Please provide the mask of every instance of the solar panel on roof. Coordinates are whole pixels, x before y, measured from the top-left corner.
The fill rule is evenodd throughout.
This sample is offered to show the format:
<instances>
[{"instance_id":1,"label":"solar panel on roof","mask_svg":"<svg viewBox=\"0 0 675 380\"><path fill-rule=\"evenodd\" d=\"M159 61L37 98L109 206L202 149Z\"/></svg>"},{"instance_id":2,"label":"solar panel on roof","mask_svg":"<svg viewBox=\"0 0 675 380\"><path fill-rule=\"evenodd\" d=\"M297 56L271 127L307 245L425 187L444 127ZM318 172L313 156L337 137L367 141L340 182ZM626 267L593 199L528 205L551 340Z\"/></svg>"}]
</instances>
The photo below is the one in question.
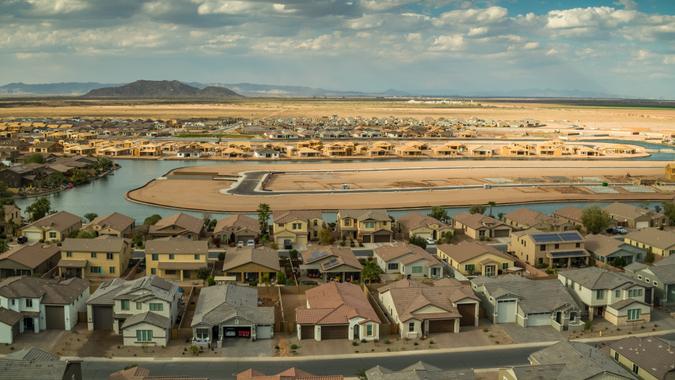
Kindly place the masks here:
<instances>
[{"instance_id":1,"label":"solar panel on roof","mask_svg":"<svg viewBox=\"0 0 675 380\"><path fill-rule=\"evenodd\" d=\"M542 234L537 234L533 235L533 240L534 238L535 242L541 243L552 242L560 240L558 236L558 234L552 233L546 233Z\"/></svg>"},{"instance_id":2,"label":"solar panel on roof","mask_svg":"<svg viewBox=\"0 0 675 380\"><path fill-rule=\"evenodd\" d=\"M328 270L336 267L342 264L341 260L338 260L338 258L331 258L331 259L322 264L322 266L324 270Z\"/></svg>"},{"instance_id":3,"label":"solar panel on roof","mask_svg":"<svg viewBox=\"0 0 675 380\"><path fill-rule=\"evenodd\" d=\"M310 254L310 260L313 261L320 259L324 257L328 256L328 253L323 251L315 251Z\"/></svg>"},{"instance_id":4,"label":"solar panel on roof","mask_svg":"<svg viewBox=\"0 0 675 380\"><path fill-rule=\"evenodd\" d=\"M580 240L580 235L576 232L565 232L559 234L563 241L573 241Z\"/></svg>"}]
</instances>

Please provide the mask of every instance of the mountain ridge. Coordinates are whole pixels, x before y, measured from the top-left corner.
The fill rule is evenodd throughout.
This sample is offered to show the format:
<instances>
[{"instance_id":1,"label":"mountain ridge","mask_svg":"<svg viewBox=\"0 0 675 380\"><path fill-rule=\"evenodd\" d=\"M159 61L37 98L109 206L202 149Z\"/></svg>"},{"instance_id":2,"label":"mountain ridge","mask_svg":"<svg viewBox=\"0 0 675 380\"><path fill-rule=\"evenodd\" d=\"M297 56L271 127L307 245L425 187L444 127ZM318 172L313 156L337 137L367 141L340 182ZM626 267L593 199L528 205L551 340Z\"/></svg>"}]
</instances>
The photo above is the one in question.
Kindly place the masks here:
<instances>
[{"instance_id":1,"label":"mountain ridge","mask_svg":"<svg viewBox=\"0 0 675 380\"><path fill-rule=\"evenodd\" d=\"M225 87L213 86L208 86L204 88L198 88L176 80L163 80L159 81L143 80L138 80L127 84L119 86L104 87L91 90L82 96L85 98L123 98L127 99L150 98L158 99L185 98L225 98L242 97L241 95Z\"/></svg>"}]
</instances>

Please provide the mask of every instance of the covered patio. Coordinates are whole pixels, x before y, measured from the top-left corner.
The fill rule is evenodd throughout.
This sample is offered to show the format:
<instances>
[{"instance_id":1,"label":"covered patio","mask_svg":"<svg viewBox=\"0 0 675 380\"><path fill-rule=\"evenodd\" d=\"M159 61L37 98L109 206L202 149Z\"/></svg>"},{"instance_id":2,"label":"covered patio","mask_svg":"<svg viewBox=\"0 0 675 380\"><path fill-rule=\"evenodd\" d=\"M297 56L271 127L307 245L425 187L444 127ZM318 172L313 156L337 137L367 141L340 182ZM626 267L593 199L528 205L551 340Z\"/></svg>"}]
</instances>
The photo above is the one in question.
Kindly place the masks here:
<instances>
[{"instance_id":1,"label":"covered patio","mask_svg":"<svg viewBox=\"0 0 675 380\"><path fill-rule=\"evenodd\" d=\"M195 280L199 280L198 274L199 270L207 267L206 263L188 262L161 262L158 264L159 274L160 277L168 280L180 281L179 282Z\"/></svg>"},{"instance_id":2,"label":"covered patio","mask_svg":"<svg viewBox=\"0 0 675 380\"><path fill-rule=\"evenodd\" d=\"M76 277L84 279L85 277L85 271L88 266L88 262L85 260L67 260L61 259L58 264L58 268L59 276L63 278L71 278Z\"/></svg>"},{"instance_id":3,"label":"covered patio","mask_svg":"<svg viewBox=\"0 0 675 380\"><path fill-rule=\"evenodd\" d=\"M549 267L556 268L563 268L584 267L588 266L590 254L585 250L572 250L568 251L562 251L548 252L546 256L549 262Z\"/></svg>"}]
</instances>

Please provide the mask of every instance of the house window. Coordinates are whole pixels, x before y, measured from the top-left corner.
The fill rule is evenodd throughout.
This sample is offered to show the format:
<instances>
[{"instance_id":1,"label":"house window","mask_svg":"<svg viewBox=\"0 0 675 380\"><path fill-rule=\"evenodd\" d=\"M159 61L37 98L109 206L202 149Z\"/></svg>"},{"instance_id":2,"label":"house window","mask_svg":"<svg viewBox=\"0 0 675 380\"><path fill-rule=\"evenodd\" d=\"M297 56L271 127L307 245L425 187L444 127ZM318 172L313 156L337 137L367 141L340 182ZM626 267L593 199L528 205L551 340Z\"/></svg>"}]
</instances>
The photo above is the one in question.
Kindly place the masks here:
<instances>
[{"instance_id":1,"label":"house window","mask_svg":"<svg viewBox=\"0 0 675 380\"><path fill-rule=\"evenodd\" d=\"M97 256L96 252L91 252L90 255L91 258L96 258Z\"/></svg>"},{"instance_id":2,"label":"house window","mask_svg":"<svg viewBox=\"0 0 675 380\"><path fill-rule=\"evenodd\" d=\"M374 222L365 222L364 225L365 223L365 228L371 229L374 228L375 224Z\"/></svg>"},{"instance_id":3,"label":"house window","mask_svg":"<svg viewBox=\"0 0 675 380\"><path fill-rule=\"evenodd\" d=\"M559 249L560 245L560 244L557 243L554 245L555 249Z\"/></svg>"},{"instance_id":4,"label":"house window","mask_svg":"<svg viewBox=\"0 0 675 380\"><path fill-rule=\"evenodd\" d=\"M195 334L197 339L203 341L208 339L209 337L209 329L205 328L197 328Z\"/></svg>"},{"instance_id":5,"label":"house window","mask_svg":"<svg viewBox=\"0 0 675 380\"><path fill-rule=\"evenodd\" d=\"M140 302L136 302L136 308L137 310L141 310L142 308L142 303Z\"/></svg>"},{"instance_id":6,"label":"house window","mask_svg":"<svg viewBox=\"0 0 675 380\"><path fill-rule=\"evenodd\" d=\"M389 270L398 270L399 266L399 264L397 263L388 263L387 268Z\"/></svg>"},{"instance_id":7,"label":"house window","mask_svg":"<svg viewBox=\"0 0 675 380\"><path fill-rule=\"evenodd\" d=\"M315 219L313 222L314 227L315 226L318 226L318 221Z\"/></svg>"},{"instance_id":8,"label":"house window","mask_svg":"<svg viewBox=\"0 0 675 380\"><path fill-rule=\"evenodd\" d=\"M594 297L598 300L600 300L604 298L604 290L600 289L602 290L596 290L596 297Z\"/></svg>"},{"instance_id":9,"label":"house window","mask_svg":"<svg viewBox=\"0 0 675 380\"><path fill-rule=\"evenodd\" d=\"M654 281L653 284L656 288L658 285L657 281Z\"/></svg>"},{"instance_id":10,"label":"house window","mask_svg":"<svg viewBox=\"0 0 675 380\"><path fill-rule=\"evenodd\" d=\"M576 248L580 248L581 247L581 243L576 243Z\"/></svg>"},{"instance_id":11,"label":"house window","mask_svg":"<svg viewBox=\"0 0 675 380\"><path fill-rule=\"evenodd\" d=\"M149 342L153 340L153 334L152 330L137 330L136 333L136 337L138 342Z\"/></svg>"},{"instance_id":12,"label":"house window","mask_svg":"<svg viewBox=\"0 0 675 380\"><path fill-rule=\"evenodd\" d=\"M11 299L11 305L14 306L15 304L15 299Z\"/></svg>"},{"instance_id":13,"label":"house window","mask_svg":"<svg viewBox=\"0 0 675 380\"><path fill-rule=\"evenodd\" d=\"M346 217L343 221L344 226L351 226L351 219L347 218Z\"/></svg>"},{"instance_id":14,"label":"house window","mask_svg":"<svg viewBox=\"0 0 675 380\"><path fill-rule=\"evenodd\" d=\"M295 230L300 230L301 228L301 223L293 223L292 225L292 229Z\"/></svg>"},{"instance_id":15,"label":"house window","mask_svg":"<svg viewBox=\"0 0 675 380\"><path fill-rule=\"evenodd\" d=\"M56 239L57 235L57 233L55 232L50 232L49 234L49 238L52 239Z\"/></svg>"},{"instance_id":16,"label":"house window","mask_svg":"<svg viewBox=\"0 0 675 380\"><path fill-rule=\"evenodd\" d=\"M66 253L66 257L72 257L72 253L71 251L67 251Z\"/></svg>"},{"instance_id":17,"label":"house window","mask_svg":"<svg viewBox=\"0 0 675 380\"><path fill-rule=\"evenodd\" d=\"M150 303L149 306L149 310L151 311L155 311L159 312L163 311L163 304L161 303Z\"/></svg>"},{"instance_id":18,"label":"house window","mask_svg":"<svg viewBox=\"0 0 675 380\"><path fill-rule=\"evenodd\" d=\"M169 260L174 260L175 258L175 254L169 254Z\"/></svg>"},{"instance_id":19,"label":"house window","mask_svg":"<svg viewBox=\"0 0 675 380\"><path fill-rule=\"evenodd\" d=\"M32 299L25 299L25 307L27 308L31 308L33 307L33 303Z\"/></svg>"},{"instance_id":20,"label":"house window","mask_svg":"<svg viewBox=\"0 0 675 380\"><path fill-rule=\"evenodd\" d=\"M642 295L642 289L637 288L635 289L629 289L628 293L629 297L633 298L634 297L641 297Z\"/></svg>"},{"instance_id":21,"label":"house window","mask_svg":"<svg viewBox=\"0 0 675 380\"><path fill-rule=\"evenodd\" d=\"M151 275L156 275L157 271L156 268L151 268Z\"/></svg>"},{"instance_id":22,"label":"house window","mask_svg":"<svg viewBox=\"0 0 675 380\"><path fill-rule=\"evenodd\" d=\"M509 268L509 263L502 263L502 269L505 270Z\"/></svg>"},{"instance_id":23,"label":"house window","mask_svg":"<svg viewBox=\"0 0 675 380\"><path fill-rule=\"evenodd\" d=\"M373 325L371 324L367 324L366 327L366 336L373 336Z\"/></svg>"},{"instance_id":24,"label":"house window","mask_svg":"<svg viewBox=\"0 0 675 380\"><path fill-rule=\"evenodd\" d=\"M106 254L106 260L113 260L113 253L109 252L107 253Z\"/></svg>"},{"instance_id":25,"label":"house window","mask_svg":"<svg viewBox=\"0 0 675 380\"><path fill-rule=\"evenodd\" d=\"M110 266L109 268L109 272L110 274L114 274L115 272L115 268L114 266Z\"/></svg>"},{"instance_id":26,"label":"house window","mask_svg":"<svg viewBox=\"0 0 675 380\"><path fill-rule=\"evenodd\" d=\"M619 361L619 356L618 352L615 352L614 355L614 359L617 361Z\"/></svg>"},{"instance_id":27,"label":"house window","mask_svg":"<svg viewBox=\"0 0 675 380\"><path fill-rule=\"evenodd\" d=\"M465 271L469 273L473 273L475 270L475 265L473 264L469 264L465 265Z\"/></svg>"},{"instance_id":28,"label":"house window","mask_svg":"<svg viewBox=\"0 0 675 380\"><path fill-rule=\"evenodd\" d=\"M102 271L101 267L99 266L91 266L90 269L90 273L100 274Z\"/></svg>"},{"instance_id":29,"label":"house window","mask_svg":"<svg viewBox=\"0 0 675 380\"><path fill-rule=\"evenodd\" d=\"M415 332L415 323L413 322L409 322L408 327L408 331L411 332Z\"/></svg>"},{"instance_id":30,"label":"house window","mask_svg":"<svg viewBox=\"0 0 675 380\"><path fill-rule=\"evenodd\" d=\"M419 266L413 266L412 269L412 273L417 274L423 273L423 267Z\"/></svg>"},{"instance_id":31,"label":"house window","mask_svg":"<svg viewBox=\"0 0 675 380\"><path fill-rule=\"evenodd\" d=\"M640 319L640 314L641 310L639 309L629 309L627 313L628 319L630 321L634 321Z\"/></svg>"},{"instance_id":32,"label":"house window","mask_svg":"<svg viewBox=\"0 0 675 380\"><path fill-rule=\"evenodd\" d=\"M615 289L615 298L620 298L620 295L621 291L617 289L616 291Z\"/></svg>"},{"instance_id":33,"label":"house window","mask_svg":"<svg viewBox=\"0 0 675 380\"><path fill-rule=\"evenodd\" d=\"M158 259L158 254L154 254L154 252L151 256L151 260L153 261L157 261Z\"/></svg>"},{"instance_id":34,"label":"house window","mask_svg":"<svg viewBox=\"0 0 675 380\"><path fill-rule=\"evenodd\" d=\"M546 249L546 245L545 244L541 244L540 246L540 250L543 251L547 250Z\"/></svg>"},{"instance_id":35,"label":"house window","mask_svg":"<svg viewBox=\"0 0 675 380\"><path fill-rule=\"evenodd\" d=\"M130 306L129 300L121 300L121 310L125 310L125 311L129 310Z\"/></svg>"},{"instance_id":36,"label":"house window","mask_svg":"<svg viewBox=\"0 0 675 380\"><path fill-rule=\"evenodd\" d=\"M199 254L195 254L194 256L194 260L200 260L200 256Z\"/></svg>"},{"instance_id":37,"label":"house window","mask_svg":"<svg viewBox=\"0 0 675 380\"><path fill-rule=\"evenodd\" d=\"M632 367L632 372L636 374L638 374L639 370L639 367L635 364L633 364Z\"/></svg>"}]
</instances>

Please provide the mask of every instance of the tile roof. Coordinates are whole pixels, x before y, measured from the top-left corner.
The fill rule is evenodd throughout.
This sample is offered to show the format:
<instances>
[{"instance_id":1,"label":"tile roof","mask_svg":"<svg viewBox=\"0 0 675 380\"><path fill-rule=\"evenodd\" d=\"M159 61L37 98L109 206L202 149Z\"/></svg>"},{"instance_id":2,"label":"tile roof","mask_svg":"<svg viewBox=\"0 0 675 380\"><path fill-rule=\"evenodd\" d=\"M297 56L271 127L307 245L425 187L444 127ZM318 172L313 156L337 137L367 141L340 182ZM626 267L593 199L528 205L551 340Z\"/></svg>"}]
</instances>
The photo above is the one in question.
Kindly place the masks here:
<instances>
[{"instance_id":1,"label":"tile roof","mask_svg":"<svg viewBox=\"0 0 675 380\"><path fill-rule=\"evenodd\" d=\"M7 325L12 326L19 321L22 320L23 316L22 314L13 310L2 307L0 307L0 322L1 322Z\"/></svg>"},{"instance_id":2,"label":"tile roof","mask_svg":"<svg viewBox=\"0 0 675 380\"><path fill-rule=\"evenodd\" d=\"M237 248L228 248L223 262L223 271L226 272L246 264L253 263L267 268L271 271L280 271L279 257L277 251L267 247L237 247Z\"/></svg>"},{"instance_id":3,"label":"tile roof","mask_svg":"<svg viewBox=\"0 0 675 380\"><path fill-rule=\"evenodd\" d=\"M617 340L609 343L609 347L639 366L641 371L646 371L651 375L658 379L665 379L668 373L675 378L675 345L665 340L655 337L630 337Z\"/></svg>"},{"instance_id":4,"label":"tile roof","mask_svg":"<svg viewBox=\"0 0 675 380\"><path fill-rule=\"evenodd\" d=\"M397 259L399 259L402 263L407 264L421 260L425 260L432 265L441 264L436 257L432 255L422 248L416 245L407 243L395 243L379 246L373 250L374 254L386 262Z\"/></svg>"},{"instance_id":5,"label":"tile roof","mask_svg":"<svg viewBox=\"0 0 675 380\"><path fill-rule=\"evenodd\" d=\"M87 281L77 278L72 278L65 280L45 279L34 277L10 277L0 281L0 295L7 298L42 298L42 304L53 305L63 305L70 304L86 290L90 287Z\"/></svg>"},{"instance_id":6,"label":"tile roof","mask_svg":"<svg viewBox=\"0 0 675 380\"><path fill-rule=\"evenodd\" d=\"M293 367L273 375L266 375L254 369L248 369L237 374L236 380L342 380L345 378L341 375L314 375L300 369Z\"/></svg>"},{"instance_id":7,"label":"tile roof","mask_svg":"<svg viewBox=\"0 0 675 380\"><path fill-rule=\"evenodd\" d=\"M241 214L236 214L222 219L217 222L213 232L215 234L225 232L223 231L234 232L244 230L252 231L257 234L261 233L260 232L260 226L257 220L245 215Z\"/></svg>"},{"instance_id":8,"label":"tile roof","mask_svg":"<svg viewBox=\"0 0 675 380\"><path fill-rule=\"evenodd\" d=\"M499 226L505 226L505 224L499 220L492 217L481 214L461 213L453 216L453 220L473 229L478 229L483 227L487 227L492 228Z\"/></svg>"},{"instance_id":9,"label":"tile roof","mask_svg":"<svg viewBox=\"0 0 675 380\"><path fill-rule=\"evenodd\" d=\"M62 380L68 367L71 363L64 360L59 360L59 358L45 351L34 348L30 348L11 353L0 359L0 375L3 379L22 380Z\"/></svg>"},{"instance_id":10,"label":"tile roof","mask_svg":"<svg viewBox=\"0 0 675 380\"><path fill-rule=\"evenodd\" d=\"M612 272L596 267L588 267L584 268L571 270L564 270L559 273L559 275L569 279L582 286L592 290L597 290L601 289L610 290L626 285L638 284L645 287L645 285L635 281L626 275L619 273Z\"/></svg>"},{"instance_id":11,"label":"tile roof","mask_svg":"<svg viewBox=\"0 0 675 380\"><path fill-rule=\"evenodd\" d=\"M531 227L536 226L543 224L553 224L555 219L551 217L538 211L526 208L520 208L504 215L504 219L508 219L522 225Z\"/></svg>"},{"instance_id":12,"label":"tile roof","mask_svg":"<svg viewBox=\"0 0 675 380\"><path fill-rule=\"evenodd\" d=\"M266 307L258 306L258 288L235 284L226 284L207 287L201 289L192 321L191 327L200 326L211 326L216 325L235 317L240 317L252 323L260 325L269 325L274 323L274 311L273 307Z\"/></svg>"},{"instance_id":13,"label":"tile roof","mask_svg":"<svg viewBox=\"0 0 675 380\"><path fill-rule=\"evenodd\" d=\"M149 228L149 233L157 233L166 228L175 227L186 230L193 233L198 234L201 232L204 224L203 220L184 213L178 213L161 219Z\"/></svg>"},{"instance_id":14,"label":"tile roof","mask_svg":"<svg viewBox=\"0 0 675 380\"><path fill-rule=\"evenodd\" d=\"M48 215L28 225L23 228L24 229L31 227L51 228L62 232L81 222L81 218L79 216L63 211L61 211L56 213Z\"/></svg>"},{"instance_id":15,"label":"tile roof","mask_svg":"<svg viewBox=\"0 0 675 380\"><path fill-rule=\"evenodd\" d=\"M123 214L116 212L114 212L108 215L99 216L90 222L90 226L96 225L102 228L110 228L116 231L123 231L128 228L135 223L134 219L130 217Z\"/></svg>"},{"instance_id":16,"label":"tile roof","mask_svg":"<svg viewBox=\"0 0 675 380\"><path fill-rule=\"evenodd\" d=\"M656 216L657 214L650 210L642 208L626 203L615 202L605 207L605 211L611 215L617 217L619 217L630 220L638 218L642 216L649 215Z\"/></svg>"},{"instance_id":17,"label":"tile roof","mask_svg":"<svg viewBox=\"0 0 675 380\"><path fill-rule=\"evenodd\" d=\"M146 254L202 254L206 255L208 252L208 242L200 240L193 240L181 238L163 238L159 239L147 240L145 250Z\"/></svg>"},{"instance_id":18,"label":"tile roof","mask_svg":"<svg viewBox=\"0 0 675 380\"><path fill-rule=\"evenodd\" d=\"M179 287L176 283L160 278L155 275L151 275L132 280L126 280L117 278L101 283L94 293L87 299L87 304L98 305L112 305L115 299L127 299L133 301L149 298L151 296L171 303L175 297Z\"/></svg>"},{"instance_id":19,"label":"tile roof","mask_svg":"<svg viewBox=\"0 0 675 380\"><path fill-rule=\"evenodd\" d=\"M638 255L641 251L637 248L633 247L623 241L606 235L594 234L590 234L585 237L584 246L588 250L598 256L608 256L621 250L625 250L637 253Z\"/></svg>"},{"instance_id":20,"label":"tile roof","mask_svg":"<svg viewBox=\"0 0 675 380\"><path fill-rule=\"evenodd\" d=\"M525 313L538 313L551 312L566 305L579 310L578 304L566 289L564 285L557 279L545 280L532 280L524 278L520 276L508 275L497 277L485 277L478 281L471 281L477 284L482 284L488 294L495 299L505 295L513 295L518 297L518 303Z\"/></svg>"},{"instance_id":21,"label":"tile roof","mask_svg":"<svg viewBox=\"0 0 675 380\"><path fill-rule=\"evenodd\" d=\"M87 252L105 252L118 253L123 251L125 247L129 244L127 240L121 238L109 236L101 236L92 239L84 238L66 238L62 244L62 251Z\"/></svg>"},{"instance_id":22,"label":"tile roof","mask_svg":"<svg viewBox=\"0 0 675 380\"><path fill-rule=\"evenodd\" d=\"M370 219L380 221L389 221L390 217L386 210L376 209L367 209L363 210L353 209L343 209L338 210L339 218L345 218L347 217L361 221Z\"/></svg>"},{"instance_id":23,"label":"tile roof","mask_svg":"<svg viewBox=\"0 0 675 380\"><path fill-rule=\"evenodd\" d=\"M475 375L473 369L453 370L444 370L420 361L416 363L398 371L394 371L384 367L378 366L368 369L365 374L367 380L475 380Z\"/></svg>"},{"instance_id":24,"label":"tile roof","mask_svg":"<svg viewBox=\"0 0 675 380\"><path fill-rule=\"evenodd\" d=\"M564 208L557 209L554 213L554 215L579 223L582 221L583 209L576 207L562 207Z\"/></svg>"},{"instance_id":25,"label":"tile roof","mask_svg":"<svg viewBox=\"0 0 675 380\"><path fill-rule=\"evenodd\" d=\"M507 260L514 261L514 258L509 255L502 252L491 246L473 241L463 241L457 244L442 244L437 246L438 250L443 252L454 260L460 263L488 254L502 258Z\"/></svg>"},{"instance_id":26,"label":"tile roof","mask_svg":"<svg viewBox=\"0 0 675 380\"><path fill-rule=\"evenodd\" d=\"M167 329L171 327L171 322L168 318L156 313L151 311L147 311L147 312L135 314L127 318L122 325L122 330L127 328L141 323L146 323L162 328Z\"/></svg>"},{"instance_id":27,"label":"tile roof","mask_svg":"<svg viewBox=\"0 0 675 380\"><path fill-rule=\"evenodd\" d=\"M310 264L318 262L322 262L322 264L331 263L326 266L321 268L323 270L329 270L338 266L345 265L349 266L359 271L363 268L358 259L350 248L329 246L310 246L309 248L301 253L303 264Z\"/></svg>"},{"instance_id":28,"label":"tile roof","mask_svg":"<svg viewBox=\"0 0 675 380\"><path fill-rule=\"evenodd\" d=\"M448 227L448 225L430 216L418 213L412 212L414 213L409 213L399 218L398 218L397 222L405 227L409 230L418 228L423 227L427 227L431 225L439 225L441 228Z\"/></svg>"},{"instance_id":29,"label":"tile roof","mask_svg":"<svg viewBox=\"0 0 675 380\"><path fill-rule=\"evenodd\" d=\"M675 245L675 232L671 231L663 231L656 228L645 228L640 230L634 231L626 235L625 238L641 242L660 249L672 249Z\"/></svg>"},{"instance_id":30,"label":"tile roof","mask_svg":"<svg viewBox=\"0 0 675 380\"><path fill-rule=\"evenodd\" d=\"M366 295L359 285L348 283L329 282L308 290L305 292L308 308L303 307L296 309L296 321L300 324L347 324L351 318L360 317L370 321L380 323L380 320L371 305Z\"/></svg>"},{"instance_id":31,"label":"tile roof","mask_svg":"<svg viewBox=\"0 0 675 380\"><path fill-rule=\"evenodd\" d=\"M55 245L47 245L40 243L36 243L32 245L19 246L14 247L8 251L0 254L0 267L2 266L2 262L6 260L15 262L29 268L34 269L55 256L60 254L60 248Z\"/></svg>"},{"instance_id":32,"label":"tile roof","mask_svg":"<svg viewBox=\"0 0 675 380\"><path fill-rule=\"evenodd\" d=\"M536 352L530 355L530 361L541 365L560 364L566 365L554 379L561 380L569 380L588 379L600 375L612 374L616 376L621 376L630 379L638 379L608 356L601 352L595 347L582 343L563 341L560 342Z\"/></svg>"},{"instance_id":33,"label":"tile roof","mask_svg":"<svg viewBox=\"0 0 675 380\"><path fill-rule=\"evenodd\" d=\"M304 210L302 211L296 210L292 211L285 211L273 214L273 223L283 224L297 220L321 219L321 211Z\"/></svg>"}]
</instances>

